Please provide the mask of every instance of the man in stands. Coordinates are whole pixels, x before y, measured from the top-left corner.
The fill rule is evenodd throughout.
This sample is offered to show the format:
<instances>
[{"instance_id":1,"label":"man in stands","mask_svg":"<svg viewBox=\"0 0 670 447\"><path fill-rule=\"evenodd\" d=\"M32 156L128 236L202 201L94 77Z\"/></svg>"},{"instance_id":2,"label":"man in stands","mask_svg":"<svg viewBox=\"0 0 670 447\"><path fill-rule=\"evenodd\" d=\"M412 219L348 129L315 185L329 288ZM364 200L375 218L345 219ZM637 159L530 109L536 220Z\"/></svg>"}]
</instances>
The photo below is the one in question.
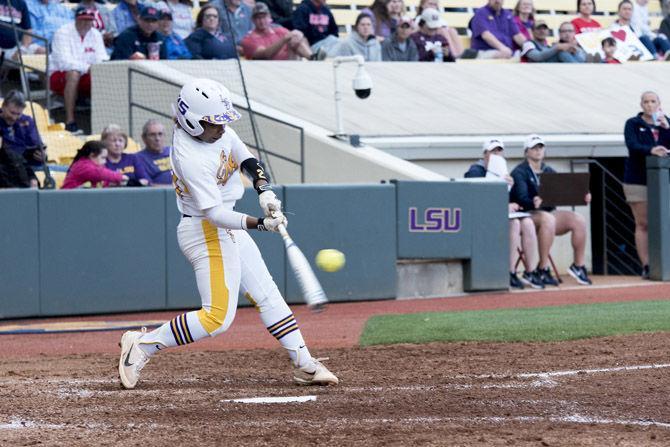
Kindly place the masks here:
<instances>
[{"instance_id":1,"label":"man in stands","mask_svg":"<svg viewBox=\"0 0 670 447\"><path fill-rule=\"evenodd\" d=\"M137 1L139 0L121 0L116 8L115 7L112 14L115 22L116 32L120 34L127 29L138 24L142 4Z\"/></svg>"},{"instance_id":2,"label":"man in stands","mask_svg":"<svg viewBox=\"0 0 670 447\"><path fill-rule=\"evenodd\" d=\"M253 9L252 18L255 28L245 36L241 43L245 57L249 59L289 60L300 59L300 57L308 58L312 58L312 52L308 42L304 37L301 31L297 30L289 31L285 28L281 26L273 26L272 20L268 6L265 3L257 2Z\"/></svg>"},{"instance_id":3,"label":"man in stands","mask_svg":"<svg viewBox=\"0 0 670 447\"><path fill-rule=\"evenodd\" d=\"M252 18L252 7L241 0L214 0L209 3L217 7L219 12L221 31L228 36L234 38L235 45L240 51L240 41L253 29Z\"/></svg>"},{"instance_id":4,"label":"man in stands","mask_svg":"<svg viewBox=\"0 0 670 447\"><path fill-rule=\"evenodd\" d=\"M538 195L542 173L555 173L556 171L544 163L545 151L545 144L542 138L537 135L533 134L526 138L524 146L526 160L517 166L512 172L514 183L510 196L510 201L520 204L522 211L530 212L537 231L540 260L538 267L544 285L558 285L558 281L553 277L549 268L550 263L549 258L550 250L556 235L571 233L571 241L574 254L574 261L567 271L579 284L590 285L591 281L588 276L585 264L586 232L586 222L582 216L572 211L564 210L557 210L553 207L542 206L542 198ZM591 197L590 192L584 199L586 203L590 203Z\"/></svg>"},{"instance_id":5,"label":"man in stands","mask_svg":"<svg viewBox=\"0 0 670 447\"><path fill-rule=\"evenodd\" d=\"M477 50L477 58L489 59L493 58L510 59L513 55L513 47L515 42L521 48L526 40L514 21L512 11L507 9L503 9L503 0L488 0L488 4L478 9L475 13L470 23L470 27L472 32L472 48Z\"/></svg>"},{"instance_id":6,"label":"man in stands","mask_svg":"<svg viewBox=\"0 0 670 447\"><path fill-rule=\"evenodd\" d=\"M73 21L73 15L72 10L65 6L58 0L27 0L27 3L31 18L31 22L33 29L33 33L46 38L50 43L55 33L60 27ZM37 39L35 43L43 47L49 44Z\"/></svg>"},{"instance_id":7,"label":"man in stands","mask_svg":"<svg viewBox=\"0 0 670 447\"><path fill-rule=\"evenodd\" d=\"M138 25L132 26L125 30L116 38L114 51L111 57L112 60L123 60L166 59L166 52L165 45L162 45L164 39L162 35L157 32L160 15L160 11L156 8L152 6L146 6L141 8Z\"/></svg>"},{"instance_id":8,"label":"man in stands","mask_svg":"<svg viewBox=\"0 0 670 447\"><path fill-rule=\"evenodd\" d=\"M411 38L417 46L419 62L435 62L436 57L441 57L442 61L447 62L454 62L455 60L449 50L448 40L438 31L445 25L441 18L438 10L431 8L427 8L422 11L419 22L419 30L411 35Z\"/></svg>"},{"instance_id":9,"label":"man in stands","mask_svg":"<svg viewBox=\"0 0 670 447\"><path fill-rule=\"evenodd\" d=\"M545 21L538 20L533 25L532 33L533 39L525 42L521 51L521 58L523 62L560 62L559 55L562 53L571 51L579 47L576 41L573 43L558 43L550 46L547 40L549 33L549 28Z\"/></svg>"},{"instance_id":10,"label":"man in stands","mask_svg":"<svg viewBox=\"0 0 670 447\"><path fill-rule=\"evenodd\" d=\"M150 119L143 125L142 138L146 148L136 154L143 166L153 185L172 185L172 178L170 160L170 147L164 145L165 130L163 125L159 121L154 119Z\"/></svg>"},{"instance_id":11,"label":"man in stands","mask_svg":"<svg viewBox=\"0 0 670 447\"><path fill-rule=\"evenodd\" d=\"M107 60L109 57L106 51L102 35L98 30L93 28L95 10L80 6L75 10L75 21L61 27L56 33L52 42L50 85L53 91L64 97L64 101L66 116L66 130L76 134L81 132L77 125L74 114L76 102L79 95L90 97L91 84L90 73L91 65Z\"/></svg>"},{"instance_id":12,"label":"man in stands","mask_svg":"<svg viewBox=\"0 0 670 447\"><path fill-rule=\"evenodd\" d=\"M43 148L43 144L37 129L35 122L32 117L23 114L27 104L24 95L17 90L11 90L6 96L0 108L0 135L2 136L5 147L24 157L28 163L33 166L38 166L42 165L45 155Z\"/></svg>"},{"instance_id":13,"label":"man in stands","mask_svg":"<svg viewBox=\"0 0 670 447\"><path fill-rule=\"evenodd\" d=\"M413 22L411 18L403 15L400 19L395 30L390 37L382 42L382 61L396 61L415 62L419 60L419 56L417 46L410 37L412 33Z\"/></svg>"},{"instance_id":14,"label":"man in stands","mask_svg":"<svg viewBox=\"0 0 670 447\"><path fill-rule=\"evenodd\" d=\"M566 51L560 52L558 56L560 62L567 63L582 63L586 62L587 56L586 52L581 48L576 39L576 33L574 25L568 21L562 23L559 28L559 43L565 43L570 44L570 48Z\"/></svg>"},{"instance_id":15,"label":"man in stands","mask_svg":"<svg viewBox=\"0 0 670 447\"><path fill-rule=\"evenodd\" d=\"M311 47L313 53L317 53L321 50L327 53L334 51L338 44L338 27L331 11L326 4L326 0L303 0L293 13L293 23L294 29L300 30L307 39Z\"/></svg>"},{"instance_id":16,"label":"man in stands","mask_svg":"<svg viewBox=\"0 0 670 447\"><path fill-rule=\"evenodd\" d=\"M6 25L14 24L17 28L22 53L27 54L43 54L46 52L44 48L32 42L32 37L27 34L21 32L20 30L31 32L31 22L29 10L24 0L0 0L0 22ZM3 55L4 60L18 60L18 48L16 40L17 36L12 28L0 27L0 51Z\"/></svg>"}]
</instances>

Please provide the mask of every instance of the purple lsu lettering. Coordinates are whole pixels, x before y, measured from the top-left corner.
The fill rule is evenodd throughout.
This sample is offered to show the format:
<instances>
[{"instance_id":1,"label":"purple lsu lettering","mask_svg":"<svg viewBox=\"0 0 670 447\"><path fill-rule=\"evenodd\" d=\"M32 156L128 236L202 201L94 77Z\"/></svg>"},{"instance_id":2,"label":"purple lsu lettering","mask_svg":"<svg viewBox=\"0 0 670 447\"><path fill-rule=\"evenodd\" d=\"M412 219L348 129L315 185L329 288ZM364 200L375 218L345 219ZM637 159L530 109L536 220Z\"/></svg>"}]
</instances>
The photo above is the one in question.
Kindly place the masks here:
<instances>
[{"instance_id":1,"label":"purple lsu lettering","mask_svg":"<svg viewBox=\"0 0 670 447\"><path fill-rule=\"evenodd\" d=\"M461 208L440 208L434 207L426 208L423 214L423 222L419 221L418 211L416 207L409 207L409 232L415 232L438 233L455 233L461 231Z\"/></svg>"}]
</instances>

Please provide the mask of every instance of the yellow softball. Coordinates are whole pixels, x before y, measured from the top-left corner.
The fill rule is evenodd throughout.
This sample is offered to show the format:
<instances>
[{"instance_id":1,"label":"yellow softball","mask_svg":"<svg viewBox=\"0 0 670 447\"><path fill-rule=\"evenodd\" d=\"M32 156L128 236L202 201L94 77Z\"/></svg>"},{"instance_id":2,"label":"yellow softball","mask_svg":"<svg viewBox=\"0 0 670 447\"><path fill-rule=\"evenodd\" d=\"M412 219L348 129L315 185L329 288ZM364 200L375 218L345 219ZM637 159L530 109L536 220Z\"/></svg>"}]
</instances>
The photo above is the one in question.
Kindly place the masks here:
<instances>
[{"instance_id":1,"label":"yellow softball","mask_svg":"<svg viewBox=\"0 0 670 447\"><path fill-rule=\"evenodd\" d=\"M345 255L341 251L334 249L323 249L318 252L316 256L316 265L322 270L326 272L335 272L342 269L345 264Z\"/></svg>"}]
</instances>

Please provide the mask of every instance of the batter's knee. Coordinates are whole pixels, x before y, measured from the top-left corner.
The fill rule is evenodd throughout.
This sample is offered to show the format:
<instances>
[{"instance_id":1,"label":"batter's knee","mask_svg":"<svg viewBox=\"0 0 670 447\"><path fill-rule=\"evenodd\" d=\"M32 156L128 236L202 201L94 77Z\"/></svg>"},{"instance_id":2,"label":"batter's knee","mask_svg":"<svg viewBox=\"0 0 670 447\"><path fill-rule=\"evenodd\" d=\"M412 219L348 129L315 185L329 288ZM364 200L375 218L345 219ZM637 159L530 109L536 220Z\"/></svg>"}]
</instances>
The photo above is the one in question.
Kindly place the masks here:
<instances>
[{"instance_id":1,"label":"batter's knee","mask_svg":"<svg viewBox=\"0 0 670 447\"><path fill-rule=\"evenodd\" d=\"M227 330L230 326L232 322L232 318L226 323L226 314L214 311L208 311L202 307L198 312L198 319L203 327L210 336L215 336Z\"/></svg>"},{"instance_id":2,"label":"batter's knee","mask_svg":"<svg viewBox=\"0 0 670 447\"><path fill-rule=\"evenodd\" d=\"M273 308L279 303L283 303L284 301L279 290L274 282L271 285L255 291L248 291L244 293L245 298L260 312L264 312Z\"/></svg>"}]
</instances>

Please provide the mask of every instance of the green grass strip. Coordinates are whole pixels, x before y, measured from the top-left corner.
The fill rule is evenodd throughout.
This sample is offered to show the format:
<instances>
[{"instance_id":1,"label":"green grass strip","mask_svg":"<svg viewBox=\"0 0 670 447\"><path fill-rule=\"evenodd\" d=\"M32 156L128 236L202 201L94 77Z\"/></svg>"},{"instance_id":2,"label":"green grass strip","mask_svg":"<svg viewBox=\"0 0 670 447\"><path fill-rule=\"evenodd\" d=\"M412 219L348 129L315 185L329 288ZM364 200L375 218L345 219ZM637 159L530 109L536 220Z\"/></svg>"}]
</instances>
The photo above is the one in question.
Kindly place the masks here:
<instances>
[{"instance_id":1,"label":"green grass strip","mask_svg":"<svg viewBox=\"0 0 670 447\"><path fill-rule=\"evenodd\" d=\"M491 341L510 342L533 341L558 341L643 332L670 331L670 300L664 301L645 301L576 305L536 308L451 312L438 312L411 314L374 316L368 320L360 340L362 346L381 344L412 343L423 343L437 341Z\"/></svg>"}]
</instances>

